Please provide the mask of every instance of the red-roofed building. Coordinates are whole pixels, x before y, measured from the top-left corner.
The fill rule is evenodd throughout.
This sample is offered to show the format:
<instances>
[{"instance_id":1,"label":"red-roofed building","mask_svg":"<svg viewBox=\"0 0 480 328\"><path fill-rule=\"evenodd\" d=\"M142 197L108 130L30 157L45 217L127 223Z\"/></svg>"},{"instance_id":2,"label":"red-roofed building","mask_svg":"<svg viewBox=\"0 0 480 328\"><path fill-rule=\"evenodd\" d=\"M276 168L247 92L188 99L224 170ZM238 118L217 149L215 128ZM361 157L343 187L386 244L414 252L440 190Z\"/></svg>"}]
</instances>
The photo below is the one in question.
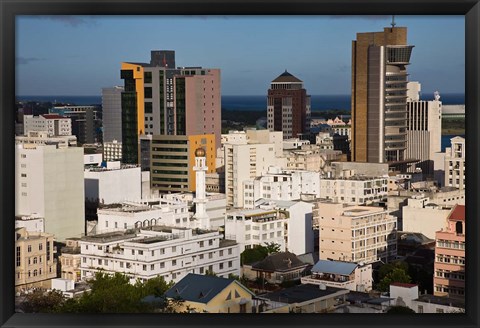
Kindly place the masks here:
<instances>
[{"instance_id":1,"label":"red-roofed building","mask_svg":"<svg viewBox=\"0 0 480 328\"><path fill-rule=\"evenodd\" d=\"M453 298L464 300L465 288L465 206L461 205L456 205L447 218L446 227L440 231L436 232L435 262L434 267L434 296L447 296Z\"/></svg>"},{"instance_id":2,"label":"red-roofed building","mask_svg":"<svg viewBox=\"0 0 480 328\"><path fill-rule=\"evenodd\" d=\"M57 114L44 114L39 116L28 115L24 115L24 135L28 135L29 132L36 131L43 131L47 132L49 137L60 136L72 136L72 126L71 119Z\"/></svg>"}]
</instances>

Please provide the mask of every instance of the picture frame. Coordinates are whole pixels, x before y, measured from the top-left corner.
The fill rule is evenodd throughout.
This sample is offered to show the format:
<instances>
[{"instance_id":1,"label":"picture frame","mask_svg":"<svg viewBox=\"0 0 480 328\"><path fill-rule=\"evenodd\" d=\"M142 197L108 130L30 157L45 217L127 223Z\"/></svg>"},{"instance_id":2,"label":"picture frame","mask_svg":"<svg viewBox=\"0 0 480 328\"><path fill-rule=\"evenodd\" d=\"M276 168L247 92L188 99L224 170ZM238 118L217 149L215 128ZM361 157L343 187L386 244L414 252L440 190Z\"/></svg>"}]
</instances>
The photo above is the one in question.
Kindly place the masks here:
<instances>
[{"instance_id":1,"label":"picture frame","mask_svg":"<svg viewBox=\"0 0 480 328\"><path fill-rule=\"evenodd\" d=\"M157 327L177 327L240 326L244 327L283 326L293 326L312 327L321 325L339 327L400 326L463 327L477 327L479 323L478 306L480 285L475 281L479 274L479 214L480 195L478 190L479 180L480 157L478 152L480 119L478 112L480 108L480 42L480 5L478 0L457 1L453 0L428 0L410 1L345 0L331 1L327 0L273 1L248 0L244 1L195 0L109 1L94 2L83 0L52 2L41 0L1 0L1 82L0 99L1 103L0 118L0 172L1 190L0 205L2 216L0 220L0 327L74 326L79 327ZM20 15L60 15L142 15L147 14L180 15L328 15L415 15L420 14L437 15L465 15L466 41L466 91L465 96L466 118L466 134L468 155L466 195L466 210L467 224L466 242L467 246L466 257L466 314L387 315L334 314L322 315L314 314L264 315L260 314L190 315L163 314L159 315L144 314L140 315L118 314L87 315L47 314L22 314L14 312L14 195L14 131L15 77L15 16Z\"/></svg>"}]
</instances>

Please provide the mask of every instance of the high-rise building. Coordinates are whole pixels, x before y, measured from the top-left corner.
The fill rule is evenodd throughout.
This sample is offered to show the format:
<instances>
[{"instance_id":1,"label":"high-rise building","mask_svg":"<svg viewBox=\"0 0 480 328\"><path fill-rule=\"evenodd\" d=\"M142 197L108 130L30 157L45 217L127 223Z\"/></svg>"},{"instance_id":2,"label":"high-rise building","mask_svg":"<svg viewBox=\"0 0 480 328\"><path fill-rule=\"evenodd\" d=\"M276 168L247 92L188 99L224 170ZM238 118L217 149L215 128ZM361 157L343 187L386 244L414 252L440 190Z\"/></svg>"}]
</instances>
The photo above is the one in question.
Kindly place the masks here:
<instances>
[{"instance_id":1,"label":"high-rise building","mask_svg":"<svg viewBox=\"0 0 480 328\"><path fill-rule=\"evenodd\" d=\"M30 141L23 140L15 146L15 172L16 176L15 199L15 216L33 215L43 217L45 224L45 232L54 234L56 241L62 241L70 237L80 237L85 231L85 213L83 147L69 147L65 144L55 142L55 138L34 138Z\"/></svg>"},{"instance_id":2,"label":"high-rise building","mask_svg":"<svg viewBox=\"0 0 480 328\"><path fill-rule=\"evenodd\" d=\"M286 71L272 81L268 92L267 115L267 128L271 131L283 131L283 138L287 139L310 133L310 98L303 86L302 81L285 70Z\"/></svg>"},{"instance_id":3,"label":"high-rise building","mask_svg":"<svg viewBox=\"0 0 480 328\"><path fill-rule=\"evenodd\" d=\"M220 145L221 123L220 70L198 67L175 67L175 51L161 50L163 51L151 51L151 63L122 63L121 76L126 86L122 94L122 130L123 162L133 164L139 163L139 135L190 135L211 134L215 135L215 146Z\"/></svg>"},{"instance_id":4,"label":"high-rise building","mask_svg":"<svg viewBox=\"0 0 480 328\"><path fill-rule=\"evenodd\" d=\"M441 126L442 105L439 94L435 92L435 99L430 101L420 100L419 93L421 89L420 83L416 82L407 82L407 93L407 139L406 158L416 159L420 162L412 166L408 171L414 172L416 168L420 168L425 177L433 178L434 172L434 161L433 163L434 154L441 151Z\"/></svg>"},{"instance_id":5,"label":"high-rise building","mask_svg":"<svg viewBox=\"0 0 480 328\"><path fill-rule=\"evenodd\" d=\"M215 136L211 134L207 135L190 135L186 136L182 135L177 136L161 135L154 135L152 139L151 152L151 188L161 193L184 192L193 192L196 188L196 175L194 170L195 162L195 152L200 147L204 149L206 153L206 165L208 169L205 173L211 173L215 172Z\"/></svg>"},{"instance_id":6,"label":"high-rise building","mask_svg":"<svg viewBox=\"0 0 480 328\"><path fill-rule=\"evenodd\" d=\"M392 22L392 27L384 28L384 32L357 33L357 39L352 42L352 106L351 110L352 118L352 138L351 149L352 161L398 164L406 159L405 153L407 140L406 136L407 122L407 71L406 67L409 63L413 46L407 44L407 27L395 27Z\"/></svg>"},{"instance_id":7,"label":"high-rise building","mask_svg":"<svg viewBox=\"0 0 480 328\"><path fill-rule=\"evenodd\" d=\"M122 122L121 118L122 112L121 98L121 94L124 88L120 86L116 86L111 88L102 88L102 101L103 123L103 142L111 142L116 140L121 142L122 138Z\"/></svg>"}]
</instances>

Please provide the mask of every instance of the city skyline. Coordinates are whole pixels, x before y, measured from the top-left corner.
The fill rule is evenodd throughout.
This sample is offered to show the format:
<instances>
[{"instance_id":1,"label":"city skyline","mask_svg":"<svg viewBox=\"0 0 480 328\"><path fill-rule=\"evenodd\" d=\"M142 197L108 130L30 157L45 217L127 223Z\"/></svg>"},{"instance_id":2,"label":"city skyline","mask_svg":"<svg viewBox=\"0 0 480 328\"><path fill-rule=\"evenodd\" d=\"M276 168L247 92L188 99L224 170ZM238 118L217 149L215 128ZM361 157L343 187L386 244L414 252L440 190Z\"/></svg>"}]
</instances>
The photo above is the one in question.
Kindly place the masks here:
<instances>
[{"instance_id":1,"label":"city skyline","mask_svg":"<svg viewBox=\"0 0 480 328\"><path fill-rule=\"evenodd\" d=\"M286 69L304 82L305 87L310 95L345 95L351 93L351 44L357 33L380 30L391 25L392 17L387 15L354 17L353 16L262 16L258 17L222 16L121 16L22 16L17 19L16 72L17 96L30 95L101 95L101 88L122 85L119 72L121 62L149 62L148 54L151 50L168 49L175 50L177 57L177 66L201 66L221 69L222 95L264 95L273 79ZM463 93L465 87L464 36L464 16L395 16L395 25L408 27L408 43L416 46L409 68L409 80L422 82L422 92L426 94L438 90L442 93Z\"/></svg>"}]
</instances>

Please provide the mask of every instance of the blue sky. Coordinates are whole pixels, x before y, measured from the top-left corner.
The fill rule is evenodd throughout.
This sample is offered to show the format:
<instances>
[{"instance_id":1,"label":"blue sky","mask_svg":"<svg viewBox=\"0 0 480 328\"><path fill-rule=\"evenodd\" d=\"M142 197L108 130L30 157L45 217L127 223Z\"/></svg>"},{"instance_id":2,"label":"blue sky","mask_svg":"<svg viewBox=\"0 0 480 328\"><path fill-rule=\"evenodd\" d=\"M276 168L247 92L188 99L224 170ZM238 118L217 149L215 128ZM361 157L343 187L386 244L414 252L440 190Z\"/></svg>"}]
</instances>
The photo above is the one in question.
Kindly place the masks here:
<instances>
[{"instance_id":1,"label":"blue sky","mask_svg":"<svg viewBox=\"0 0 480 328\"><path fill-rule=\"evenodd\" d=\"M304 86L310 95L326 95L349 94L351 89L351 41L355 39L358 32L382 31L384 27L390 26L391 16L115 16L18 16L16 24L16 86L18 95L101 95L101 88L124 84L120 77L120 65L122 61L139 62L149 62L151 50L176 50L176 66L199 66L222 69L222 95L266 95L270 81L286 70L304 81ZM465 85L465 55L464 16L395 16L396 25L408 27L408 44L415 45L409 68L410 80L422 82L422 93L427 94L437 90L443 93L463 93Z\"/></svg>"}]
</instances>

